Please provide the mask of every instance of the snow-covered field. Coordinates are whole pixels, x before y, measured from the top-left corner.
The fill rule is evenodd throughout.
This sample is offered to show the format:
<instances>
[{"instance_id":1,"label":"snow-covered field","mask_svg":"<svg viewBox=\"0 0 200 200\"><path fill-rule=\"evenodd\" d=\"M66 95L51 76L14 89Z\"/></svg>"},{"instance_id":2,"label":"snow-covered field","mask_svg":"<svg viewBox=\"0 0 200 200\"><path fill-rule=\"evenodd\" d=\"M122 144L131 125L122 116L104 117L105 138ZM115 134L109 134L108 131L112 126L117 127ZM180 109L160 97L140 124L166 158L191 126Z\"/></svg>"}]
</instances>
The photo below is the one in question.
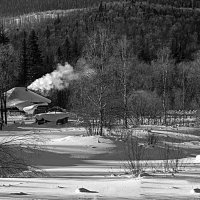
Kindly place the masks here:
<instances>
[{"instance_id":1,"label":"snow-covered field","mask_svg":"<svg viewBox=\"0 0 200 200\"><path fill-rule=\"evenodd\" d=\"M196 199L200 198L200 194L198 190L200 187L200 156L195 157L200 153L199 145L200 135L186 132L180 129L176 131L169 129L160 128L156 127L151 130L154 134L160 135L164 138L172 138L184 140L179 145L184 149L191 150L191 155L178 161L184 165L179 173L164 173L160 171L151 172L151 169L147 170L150 176L142 176L136 177L126 172L130 171L126 167L127 162L123 156L122 142L113 137L87 136L84 128L79 128L51 125L39 125L28 123L30 124L12 124L5 128L0 134L0 141L4 141L16 138L28 137L29 139L25 140L25 144L33 145L36 144L40 147L34 152L24 152L23 155L31 164L40 168L47 172L49 176L34 178L0 178L0 199ZM162 160L151 160L149 162L156 166L163 162ZM147 133L141 130L136 133L140 137L144 137ZM196 129L194 133L199 133ZM13 143L18 143L14 139Z\"/></svg>"}]
</instances>

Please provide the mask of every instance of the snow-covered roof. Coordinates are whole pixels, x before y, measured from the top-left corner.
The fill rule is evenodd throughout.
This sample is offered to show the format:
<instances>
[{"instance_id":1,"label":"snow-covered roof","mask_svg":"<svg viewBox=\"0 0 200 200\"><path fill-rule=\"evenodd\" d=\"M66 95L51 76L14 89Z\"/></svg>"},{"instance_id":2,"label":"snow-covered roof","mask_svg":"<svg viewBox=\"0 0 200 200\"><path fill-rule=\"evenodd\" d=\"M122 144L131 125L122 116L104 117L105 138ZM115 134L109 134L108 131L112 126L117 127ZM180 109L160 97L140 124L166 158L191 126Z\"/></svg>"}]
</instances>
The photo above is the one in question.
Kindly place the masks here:
<instances>
[{"instance_id":1,"label":"snow-covered roof","mask_svg":"<svg viewBox=\"0 0 200 200\"><path fill-rule=\"evenodd\" d=\"M54 122L55 120L55 122L60 119L63 119L69 117L75 117L75 114L68 112L50 112L46 113L42 113L35 115L35 117L37 120L41 120L42 119L46 120L50 122Z\"/></svg>"},{"instance_id":2,"label":"snow-covered roof","mask_svg":"<svg viewBox=\"0 0 200 200\"><path fill-rule=\"evenodd\" d=\"M44 103L48 105L50 102L51 104L51 100L48 99L42 96L31 91L24 87L15 87L8 91L7 92L7 107L19 107L19 109L23 109L21 108L29 106L36 104L42 104Z\"/></svg>"}]
</instances>

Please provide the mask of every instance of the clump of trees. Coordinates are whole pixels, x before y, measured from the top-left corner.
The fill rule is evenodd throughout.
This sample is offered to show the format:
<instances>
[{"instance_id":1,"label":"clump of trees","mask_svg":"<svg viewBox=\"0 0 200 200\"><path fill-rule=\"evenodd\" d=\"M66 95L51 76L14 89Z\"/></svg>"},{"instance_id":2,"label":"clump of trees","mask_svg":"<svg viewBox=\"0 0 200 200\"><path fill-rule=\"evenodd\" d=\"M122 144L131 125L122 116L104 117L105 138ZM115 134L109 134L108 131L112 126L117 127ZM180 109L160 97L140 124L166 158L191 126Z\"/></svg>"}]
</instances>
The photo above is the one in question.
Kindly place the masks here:
<instances>
[{"instance_id":1,"label":"clump of trees","mask_svg":"<svg viewBox=\"0 0 200 200\"><path fill-rule=\"evenodd\" d=\"M146 136L142 135L134 129L123 130L123 135L124 149L125 155L127 159L127 163L125 165L127 172L132 174L136 176L145 175L145 171L151 173L159 172L164 173L170 173L174 174L177 173L184 168L187 163L180 159L186 156L184 149L181 145L184 140L179 139L169 138L165 141L161 140L163 137L158 134L149 132L145 132ZM148 174L146 173L146 175L150 175Z\"/></svg>"}]
</instances>

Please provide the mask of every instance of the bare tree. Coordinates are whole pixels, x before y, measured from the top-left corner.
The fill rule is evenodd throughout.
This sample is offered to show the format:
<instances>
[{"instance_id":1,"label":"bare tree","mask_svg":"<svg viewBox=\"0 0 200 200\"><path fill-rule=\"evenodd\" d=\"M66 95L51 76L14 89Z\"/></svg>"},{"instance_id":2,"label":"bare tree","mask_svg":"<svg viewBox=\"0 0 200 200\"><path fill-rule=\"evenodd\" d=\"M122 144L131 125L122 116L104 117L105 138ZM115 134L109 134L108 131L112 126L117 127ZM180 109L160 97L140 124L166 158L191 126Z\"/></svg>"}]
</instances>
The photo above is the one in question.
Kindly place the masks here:
<instances>
[{"instance_id":1,"label":"bare tree","mask_svg":"<svg viewBox=\"0 0 200 200\"><path fill-rule=\"evenodd\" d=\"M110 63L110 59L112 48L111 42L112 38L110 34L109 35L109 31L103 28L99 28L97 32L93 33L88 39L88 44L85 48L85 58L92 69L94 69L95 73L92 80L90 78L90 84L89 82L85 83L86 87L84 88L84 92L88 102L86 103L90 102L90 106L94 108L94 110L96 110L99 122L99 134L103 136L103 128L105 121L105 112L107 104L107 100L109 96L110 89L109 87L109 83L111 80L111 76L110 72L111 67Z\"/></svg>"},{"instance_id":2,"label":"bare tree","mask_svg":"<svg viewBox=\"0 0 200 200\"><path fill-rule=\"evenodd\" d=\"M119 44L120 57L122 64L121 70L119 70L120 72L120 78L122 85L123 105L124 103L124 117L123 115L124 125L126 129L128 126L128 73L130 65L130 54L129 47L130 45L127 39L127 36L125 35L120 39Z\"/></svg>"},{"instance_id":3,"label":"bare tree","mask_svg":"<svg viewBox=\"0 0 200 200\"><path fill-rule=\"evenodd\" d=\"M162 103L164 115L164 123L166 126L167 104L167 89L168 79L173 62L170 58L170 53L168 48L163 47L163 48L159 50L157 56L157 60L152 63L152 64L154 68L154 72L156 76L156 78L158 78L160 77L162 81Z\"/></svg>"},{"instance_id":4,"label":"bare tree","mask_svg":"<svg viewBox=\"0 0 200 200\"><path fill-rule=\"evenodd\" d=\"M125 138L124 140L125 144L125 152L128 158L128 163L127 161L128 166L127 166L130 171L137 176L143 171L143 167L142 160L143 160L146 153L146 149L144 145L144 144L141 143L141 139L139 137L135 132L134 130L130 130L125 133L127 134L123 133L123 134Z\"/></svg>"},{"instance_id":5,"label":"bare tree","mask_svg":"<svg viewBox=\"0 0 200 200\"><path fill-rule=\"evenodd\" d=\"M190 72L190 67L191 67L190 63L188 63L182 62L184 63L180 63L178 66L178 67L181 72L181 78L182 94L182 102L181 109L184 110L185 108L185 104L186 90L187 88L186 81L189 70Z\"/></svg>"},{"instance_id":6,"label":"bare tree","mask_svg":"<svg viewBox=\"0 0 200 200\"><path fill-rule=\"evenodd\" d=\"M143 119L146 117L153 119L157 117L157 115L160 115L161 109L161 100L157 95L155 92L140 90L138 91L133 91L128 100L128 107L133 117L134 116L136 119L137 123L143 123ZM140 122L138 121L141 120Z\"/></svg>"}]
</instances>

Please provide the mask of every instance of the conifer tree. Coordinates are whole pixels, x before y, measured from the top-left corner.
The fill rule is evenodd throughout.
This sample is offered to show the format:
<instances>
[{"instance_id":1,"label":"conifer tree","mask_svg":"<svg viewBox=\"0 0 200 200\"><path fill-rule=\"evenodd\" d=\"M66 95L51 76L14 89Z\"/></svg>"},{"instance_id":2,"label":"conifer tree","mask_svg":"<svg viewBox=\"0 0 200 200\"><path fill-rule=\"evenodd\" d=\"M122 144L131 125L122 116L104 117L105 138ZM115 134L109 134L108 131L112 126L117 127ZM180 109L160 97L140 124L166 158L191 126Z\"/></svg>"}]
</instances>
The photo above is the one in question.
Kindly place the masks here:
<instances>
[{"instance_id":1,"label":"conifer tree","mask_svg":"<svg viewBox=\"0 0 200 200\"><path fill-rule=\"evenodd\" d=\"M33 29L30 33L27 44L28 49L27 47L28 67L29 65L27 72L27 81L29 84L41 76L42 76L42 69L43 63L41 51L40 51L38 43L38 38L34 30Z\"/></svg>"},{"instance_id":2,"label":"conifer tree","mask_svg":"<svg viewBox=\"0 0 200 200\"><path fill-rule=\"evenodd\" d=\"M62 64L63 64L63 54L61 48L62 47L58 47L56 54L56 62Z\"/></svg>"},{"instance_id":3,"label":"conifer tree","mask_svg":"<svg viewBox=\"0 0 200 200\"><path fill-rule=\"evenodd\" d=\"M57 36L58 36L59 31L61 30L61 25L60 27L61 23L61 20L59 15L57 15L57 17L54 22L55 38Z\"/></svg>"},{"instance_id":4,"label":"conifer tree","mask_svg":"<svg viewBox=\"0 0 200 200\"><path fill-rule=\"evenodd\" d=\"M71 62L71 46L69 38L69 36L67 36L63 44L63 55L64 53L63 57L64 55L64 60L69 63Z\"/></svg>"},{"instance_id":5,"label":"conifer tree","mask_svg":"<svg viewBox=\"0 0 200 200\"><path fill-rule=\"evenodd\" d=\"M99 7L99 11L100 13L103 12L103 2L101 0Z\"/></svg>"},{"instance_id":6,"label":"conifer tree","mask_svg":"<svg viewBox=\"0 0 200 200\"><path fill-rule=\"evenodd\" d=\"M3 44L4 45L9 43L9 38L7 37L3 26L0 28L0 44Z\"/></svg>"},{"instance_id":7,"label":"conifer tree","mask_svg":"<svg viewBox=\"0 0 200 200\"><path fill-rule=\"evenodd\" d=\"M50 45L50 37L51 33L49 28L48 25L45 31L46 44L48 48Z\"/></svg>"},{"instance_id":8,"label":"conifer tree","mask_svg":"<svg viewBox=\"0 0 200 200\"><path fill-rule=\"evenodd\" d=\"M75 35L72 49L72 51L73 59L72 57L73 61L76 61L80 55L80 49L78 39L77 35L76 37Z\"/></svg>"},{"instance_id":9,"label":"conifer tree","mask_svg":"<svg viewBox=\"0 0 200 200\"><path fill-rule=\"evenodd\" d=\"M25 86L26 88L27 84L27 70L28 66L27 53L27 40L26 42L27 36L27 34L24 30L23 36L21 48L20 55L20 61L19 66L21 74L20 73L19 80L19 85L21 86Z\"/></svg>"},{"instance_id":10,"label":"conifer tree","mask_svg":"<svg viewBox=\"0 0 200 200\"><path fill-rule=\"evenodd\" d=\"M44 64L43 74L50 73L53 71L55 66L54 65L54 56L51 54L48 55L47 53L44 58L44 62L43 66Z\"/></svg>"}]
</instances>

